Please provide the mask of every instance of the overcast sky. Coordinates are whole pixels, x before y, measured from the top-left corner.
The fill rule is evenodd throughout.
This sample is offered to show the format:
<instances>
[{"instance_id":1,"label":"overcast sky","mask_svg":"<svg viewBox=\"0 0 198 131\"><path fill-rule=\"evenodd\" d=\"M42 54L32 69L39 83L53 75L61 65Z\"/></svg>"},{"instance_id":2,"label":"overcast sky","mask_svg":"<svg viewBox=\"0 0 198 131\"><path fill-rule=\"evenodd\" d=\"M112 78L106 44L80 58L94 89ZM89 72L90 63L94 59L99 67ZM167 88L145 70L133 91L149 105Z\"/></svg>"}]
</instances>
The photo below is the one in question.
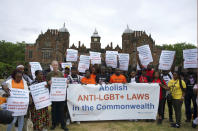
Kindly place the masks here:
<instances>
[{"instance_id":1,"label":"overcast sky","mask_svg":"<svg viewBox=\"0 0 198 131\"><path fill-rule=\"evenodd\" d=\"M145 30L147 34L151 34L152 38L156 41L156 44L161 44L168 43L172 44L178 42L186 42L194 44L197 44L197 0L0 0L0 40L4 40L13 42L20 41L18 42L24 41L30 43L35 43L36 40L41 31L46 32L47 29L60 29L65 21L66 27L70 33L70 47L74 42L77 46L78 41L82 41L88 48L90 44L90 37L94 31L95 27L97 29L101 38L102 48L112 41L115 47L118 43L121 47L121 36L127 25L127 23L132 30Z\"/></svg>"}]
</instances>

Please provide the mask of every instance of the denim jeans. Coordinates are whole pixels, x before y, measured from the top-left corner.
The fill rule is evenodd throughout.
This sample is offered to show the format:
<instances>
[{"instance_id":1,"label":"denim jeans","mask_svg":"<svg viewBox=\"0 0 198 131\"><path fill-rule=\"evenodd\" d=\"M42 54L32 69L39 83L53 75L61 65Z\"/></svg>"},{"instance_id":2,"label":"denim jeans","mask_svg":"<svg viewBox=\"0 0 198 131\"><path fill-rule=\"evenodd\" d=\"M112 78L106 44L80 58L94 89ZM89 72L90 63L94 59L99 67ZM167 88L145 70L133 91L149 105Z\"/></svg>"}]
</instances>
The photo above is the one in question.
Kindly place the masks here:
<instances>
[{"instance_id":1,"label":"denim jeans","mask_svg":"<svg viewBox=\"0 0 198 131\"><path fill-rule=\"evenodd\" d=\"M14 116L14 117L13 121L9 124L8 123L7 131L11 131L14 124L15 124L18 118L18 131L22 131L24 123L24 116Z\"/></svg>"}]
</instances>

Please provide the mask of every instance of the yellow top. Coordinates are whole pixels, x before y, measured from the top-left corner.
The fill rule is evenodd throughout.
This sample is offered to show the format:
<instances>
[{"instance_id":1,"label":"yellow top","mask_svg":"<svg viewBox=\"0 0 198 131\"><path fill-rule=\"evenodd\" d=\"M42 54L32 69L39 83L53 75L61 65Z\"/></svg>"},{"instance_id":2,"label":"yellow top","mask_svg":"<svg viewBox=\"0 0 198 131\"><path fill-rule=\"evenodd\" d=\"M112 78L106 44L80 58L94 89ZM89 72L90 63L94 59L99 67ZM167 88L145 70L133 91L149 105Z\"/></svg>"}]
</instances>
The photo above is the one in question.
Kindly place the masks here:
<instances>
[{"instance_id":1,"label":"yellow top","mask_svg":"<svg viewBox=\"0 0 198 131\"><path fill-rule=\"evenodd\" d=\"M173 99L181 99L182 97L182 90L179 83L179 80L175 80L173 79L169 81L168 86L170 89L170 91L172 95ZM183 88L186 88L186 85L184 81L182 80L181 80Z\"/></svg>"}]
</instances>

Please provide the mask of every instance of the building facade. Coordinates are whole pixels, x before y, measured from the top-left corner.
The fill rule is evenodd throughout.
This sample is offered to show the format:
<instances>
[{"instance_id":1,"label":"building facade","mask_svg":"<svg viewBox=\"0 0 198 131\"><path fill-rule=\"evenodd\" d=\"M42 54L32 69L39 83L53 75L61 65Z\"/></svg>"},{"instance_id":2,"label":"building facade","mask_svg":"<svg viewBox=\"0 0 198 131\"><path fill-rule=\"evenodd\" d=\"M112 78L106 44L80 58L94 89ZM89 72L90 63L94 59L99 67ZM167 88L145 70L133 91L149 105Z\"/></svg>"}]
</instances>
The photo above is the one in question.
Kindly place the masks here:
<instances>
[{"instance_id":1,"label":"building facade","mask_svg":"<svg viewBox=\"0 0 198 131\"><path fill-rule=\"evenodd\" d=\"M132 30L127 26L122 35L122 49L118 44L114 49L113 47L113 43L108 44L105 48L101 49L101 41L100 43L101 38L98 33L96 29L91 37L91 39L90 48L85 48L87 47L79 42L77 47L73 44L70 46L69 42L70 34L64 23L63 27L58 30L56 29L48 29L43 35L42 31L41 33L36 40L36 44L27 44L26 47L25 53L26 53L25 57L25 61L28 62L40 62L43 67L48 67L52 60L56 60L60 62L64 62L65 58L66 50L70 48L78 50L80 56L82 54L88 55L90 50L91 51L100 52L102 53L102 60L104 63L105 57L105 52L108 50L114 51L118 51L120 53L129 53L130 57L130 65L135 67L136 65L136 55L137 47L147 44L149 45L152 52L154 62L152 63L157 64L161 51L155 47L155 42L152 38L151 35L147 35L145 31L134 31Z\"/></svg>"}]
</instances>

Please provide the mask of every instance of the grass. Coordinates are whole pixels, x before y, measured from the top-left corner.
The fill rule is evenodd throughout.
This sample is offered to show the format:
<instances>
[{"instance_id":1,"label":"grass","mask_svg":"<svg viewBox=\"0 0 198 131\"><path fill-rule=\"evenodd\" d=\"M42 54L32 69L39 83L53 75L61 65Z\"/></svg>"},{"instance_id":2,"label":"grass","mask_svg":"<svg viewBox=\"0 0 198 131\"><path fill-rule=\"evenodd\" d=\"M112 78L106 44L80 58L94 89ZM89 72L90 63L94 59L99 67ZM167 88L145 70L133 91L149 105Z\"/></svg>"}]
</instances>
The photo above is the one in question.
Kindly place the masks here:
<instances>
[{"instance_id":1,"label":"grass","mask_svg":"<svg viewBox=\"0 0 198 131\"><path fill-rule=\"evenodd\" d=\"M185 121L184 109L184 105L183 103L182 112L182 124L181 128L177 129L170 127L170 123L168 122L167 115L168 115L167 108L166 109L165 118L162 124L158 126L156 122L143 122L145 121L132 122L127 120L123 121L106 121L88 122L81 122L81 124L79 125L75 123L70 124L68 127L71 131L177 131L175 130L184 131L197 131L198 129L194 129L191 127L191 123L187 123L183 121ZM4 125L0 125L0 131L6 131L6 126ZM55 131L64 131L58 127L57 127Z\"/></svg>"},{"instance_id":2,"label":"grass","mask_svg":"<svg viewBox=\"0 0 198 131\"><path fill-rule=\"evenodd\" d=\"M185 112L184 108L184 104L183 103L182 110L182 124L181 128L177 129L170 127L170 123L168 121L168 111L166 106L165 116L166 120L165 118L163 122L161 125L157 125L157 123L155 122L148 122L140 121L136 122L126 121L106 121L88 122L81 122L81 124L79 125L75 123L70 124L68 127L71 131L178 131L176 130L183 131L196 131L198 130L198 126L195 130L191 127L191 123L187 123L183 121L185 121L185 116L184 112ZM6 131L6 125L1 125L0 123L0 131ZM64 131L58 127L57 127L55 131ZM175 118L174 114L173 117L174 118Z\"/></svg>"}]
</instances>

